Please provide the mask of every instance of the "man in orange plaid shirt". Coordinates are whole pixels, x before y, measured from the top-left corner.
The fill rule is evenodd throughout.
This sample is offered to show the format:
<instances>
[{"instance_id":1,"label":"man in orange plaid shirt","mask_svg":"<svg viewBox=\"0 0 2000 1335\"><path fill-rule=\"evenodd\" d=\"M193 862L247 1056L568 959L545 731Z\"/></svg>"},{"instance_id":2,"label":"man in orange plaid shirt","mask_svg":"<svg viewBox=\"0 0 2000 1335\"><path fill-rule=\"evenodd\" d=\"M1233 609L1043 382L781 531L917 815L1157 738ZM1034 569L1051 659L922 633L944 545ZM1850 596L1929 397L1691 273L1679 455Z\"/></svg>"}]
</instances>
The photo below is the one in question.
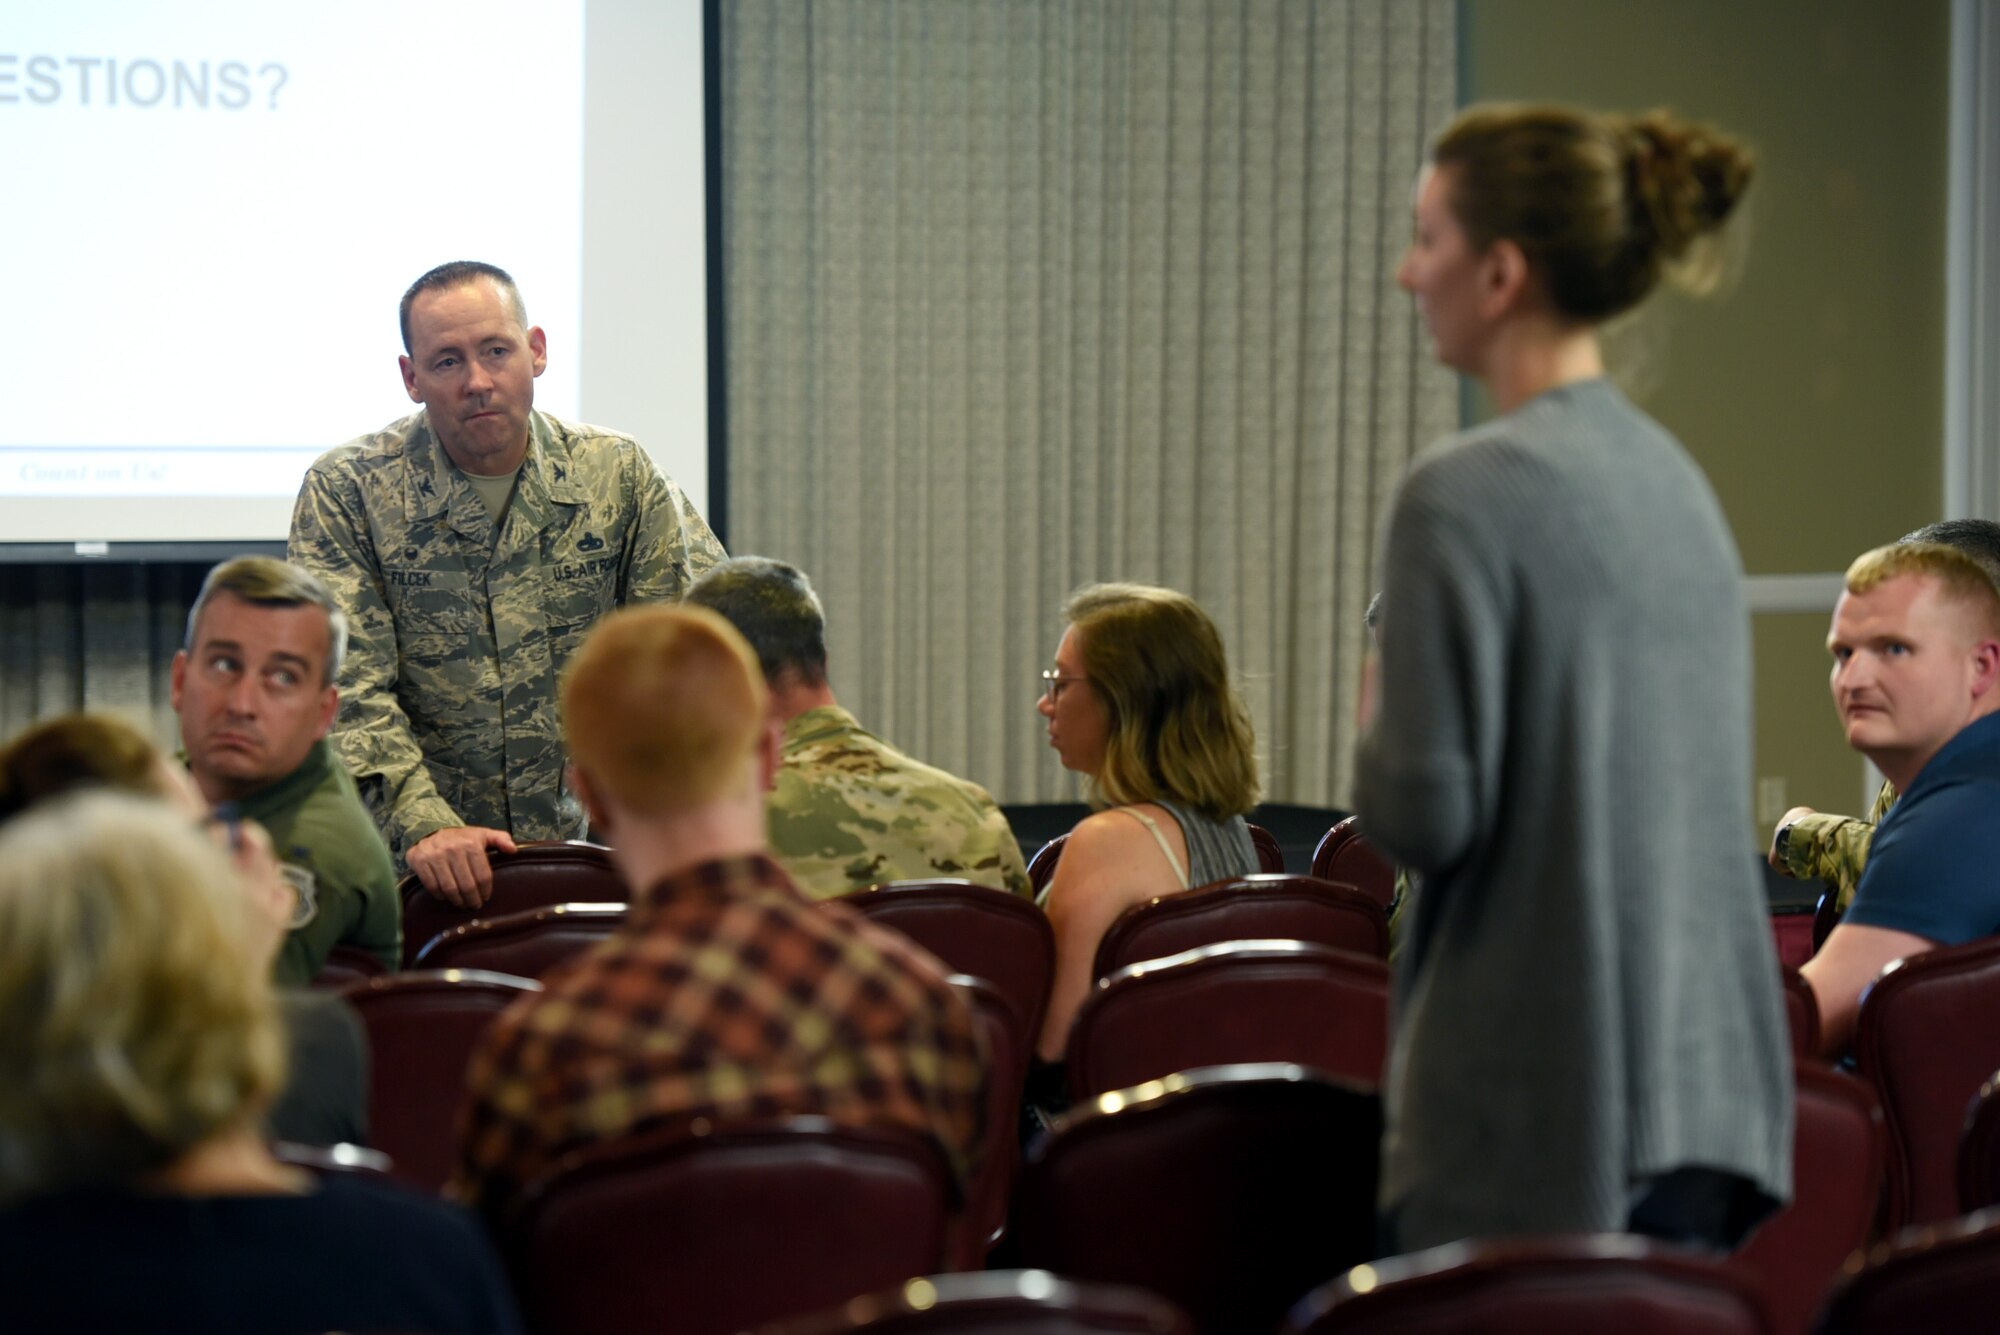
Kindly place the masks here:
<instances>
[{"instance_id":1,"label":"man in orange plaid shirt","mask_svg":"<svg viewBox=\"0 0 2000 1335\"><path fill-rule=\"evenodd\" d=\"M544 978L545 990L502 1015L472 1065L454 1193L494 1221L506 1218L523 1190L567 1152L642 1128L707 1118L717 1123L812 1113L846 1125L899 1125L929 1134L943 1147L963 1185L975 1170L986 1077L973 1016L931 956L841 907L808 901L765 852L764 793L778 762L778 734L766 725L765 687L756 657L727 621L703 609L654 605L615 612L599 624L575 659L562 688L564 727L578 791L634 892L629 918L615 936Z\"/></svg>"}]
</instances>

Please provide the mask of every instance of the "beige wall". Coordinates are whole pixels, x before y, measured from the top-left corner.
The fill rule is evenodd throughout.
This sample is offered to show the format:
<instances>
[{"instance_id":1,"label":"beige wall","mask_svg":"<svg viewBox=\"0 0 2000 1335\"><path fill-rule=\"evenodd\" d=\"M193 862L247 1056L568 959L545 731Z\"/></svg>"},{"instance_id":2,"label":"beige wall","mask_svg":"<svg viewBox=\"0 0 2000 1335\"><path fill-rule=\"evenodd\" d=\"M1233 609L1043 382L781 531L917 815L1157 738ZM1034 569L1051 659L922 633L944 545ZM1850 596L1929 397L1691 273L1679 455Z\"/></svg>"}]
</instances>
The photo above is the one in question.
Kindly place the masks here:
<instances>
[{"instance_id":1,"label":"beige wall","mask_svg":"<svg viewBox=\"0 0 2000 1335\"><path fill-rule=\"evenodd\" d=\"M1547 99L1629 110L1664 104L1745 136L1760 152L1741 281L1707 303L1667 298L1639 336L1655 386L1644 404L1680 436L1713 479L1752 576L1839 570L1857 553L1941 516L1949 3L1941 0L1461 0L1461 85L1465 99ZM1861 764L1842 744L1825 687L1824 613L1760 614L1756 624L1758 776L1783 780L1789 801L1851 812L1862 794Z\"/></svg>"}]
</instances>

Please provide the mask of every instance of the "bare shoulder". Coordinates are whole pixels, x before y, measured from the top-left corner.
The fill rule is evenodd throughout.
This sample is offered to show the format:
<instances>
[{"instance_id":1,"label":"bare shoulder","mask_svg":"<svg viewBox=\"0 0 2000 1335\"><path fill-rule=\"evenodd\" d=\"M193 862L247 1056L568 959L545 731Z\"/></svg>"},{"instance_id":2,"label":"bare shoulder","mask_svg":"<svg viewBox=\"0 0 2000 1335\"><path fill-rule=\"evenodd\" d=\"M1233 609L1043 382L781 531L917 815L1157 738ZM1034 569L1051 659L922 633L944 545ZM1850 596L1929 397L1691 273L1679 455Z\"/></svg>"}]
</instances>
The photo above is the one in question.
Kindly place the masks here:
<instances>
[{"instance_id":1,"label":"bare shoulder","mask_svg":"<svg viewBox=\"0 0 2000 1335\"><path fill-rule=\"evenodd\" d=\"M1052 902L1068 897L1072 906L1084 900L1121 906L1180 889L1151 832L1130 813L1135 810L1153 817L1170 840L1178 829L1167 815L1156 808L1142 807L1095 812L1075 827L1058 864Z\"/></svg>"},{"instance_id":2,"label":"bare shoulder","mask_svg":"<svg viewBox=\"0 0 2000 1335\"><path fill-rule=\"evenodd\" d=\"M1141 821L1134 818L1135 812L1151 816L1157 823L1161 817L1153 807L1143 805L1130 808L1112 808L1092 813L1073 828L1063 853L1065 862L1074 852L1087 860L1124 857L1134 850L1153 847L1153 838Z\"/></svg>"}]
</instances>

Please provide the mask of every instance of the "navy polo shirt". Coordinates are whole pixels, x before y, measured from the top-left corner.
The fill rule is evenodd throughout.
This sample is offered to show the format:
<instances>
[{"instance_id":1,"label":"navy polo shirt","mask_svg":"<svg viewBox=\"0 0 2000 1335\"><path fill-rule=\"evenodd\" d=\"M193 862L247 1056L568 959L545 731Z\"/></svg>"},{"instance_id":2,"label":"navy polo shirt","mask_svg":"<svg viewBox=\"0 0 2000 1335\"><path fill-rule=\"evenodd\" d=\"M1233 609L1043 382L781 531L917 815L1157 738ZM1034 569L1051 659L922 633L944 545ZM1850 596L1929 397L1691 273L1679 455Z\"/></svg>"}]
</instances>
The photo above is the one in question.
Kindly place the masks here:
<instances>
[{"instance_id":1,"label":"navy polo shirt","mask_svg":"<svg viewBox=\"0 0 2000 1335\"><path fill-rule=\"evenodd\" d=\"M2000 932L2000 713L1976 720L1958 733L1930 760L1877 829L1861 881L1844 922L1912 933L1943 945L1956 945Z\"/></svg>"}]
</instances>

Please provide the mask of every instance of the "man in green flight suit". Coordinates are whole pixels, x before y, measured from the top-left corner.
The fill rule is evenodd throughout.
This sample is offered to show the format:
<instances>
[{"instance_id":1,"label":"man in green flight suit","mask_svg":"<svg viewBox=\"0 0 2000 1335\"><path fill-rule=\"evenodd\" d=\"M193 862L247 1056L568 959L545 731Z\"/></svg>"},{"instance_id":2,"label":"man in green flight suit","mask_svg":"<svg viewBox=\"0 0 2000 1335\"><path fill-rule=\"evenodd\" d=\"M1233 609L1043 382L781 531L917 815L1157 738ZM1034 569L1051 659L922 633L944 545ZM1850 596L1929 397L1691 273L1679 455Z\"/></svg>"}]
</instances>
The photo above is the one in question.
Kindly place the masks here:
<instances>
[{"instance_id":1,"label":"man in green flight suit","mask_svg":"<svg viewBox=\"0 0 2000 1335\"><path fill-rule=\"evenodd\" d=\"M302 986L312 979L336 945L352 944L376 956L391 970L399 965L401 913L392 861L348 774L325 740L338 706L337 682L347 638L345 618L326 588L308 572L269 557L251 556L227 561L210 572L190 613L184 647L173 661L171 691L190 773L206 802L263 824L297 898L291 929L275 963L274 977L281 985Z\"/></svg>"},{"instance_id":2,"label":"man in green flight suit","mask_svg":"<svg viewBox=\"0 0 2000 1335\"><path fill-rule=\"evenodd\" d=\"M533 408L534 381L548 364L545 331L530 324L512 277L489 264L461 260L419 277L402 299L402 383L421 411L322 456L308 472L293 515L290 558L321 576L348 612L352 633L349 674L332 740L392 846L429 891L454 904L477 907L492 893L488 849L513 850L515 839L567 839L583 832L582 809L565 789L557 683L566 664L598 617L625 603L673 597L724 554L713 533L682 492L629 435L559 420Z\"/></svg>"},{"instance_id":3,"label":"man in green flight suit","mask_svg":"<svg viewBox=\"0 0 2000 1335\"><path fill-rule=\"evenodd\" d=\"M823 899L896 879L960 878L1025 896L1032 894L1023 855L1003 813L984 788L914 759L861 727L855 717L839 706L828 682L823 609L805 574L787 564L759 556L725 560L693 584L686 601L716 611L731 622L756 651L769 688L772 719L784 728L781 761L766 803L770 849L796 883L809 894Z\"/></svg>"}]
</instances>

